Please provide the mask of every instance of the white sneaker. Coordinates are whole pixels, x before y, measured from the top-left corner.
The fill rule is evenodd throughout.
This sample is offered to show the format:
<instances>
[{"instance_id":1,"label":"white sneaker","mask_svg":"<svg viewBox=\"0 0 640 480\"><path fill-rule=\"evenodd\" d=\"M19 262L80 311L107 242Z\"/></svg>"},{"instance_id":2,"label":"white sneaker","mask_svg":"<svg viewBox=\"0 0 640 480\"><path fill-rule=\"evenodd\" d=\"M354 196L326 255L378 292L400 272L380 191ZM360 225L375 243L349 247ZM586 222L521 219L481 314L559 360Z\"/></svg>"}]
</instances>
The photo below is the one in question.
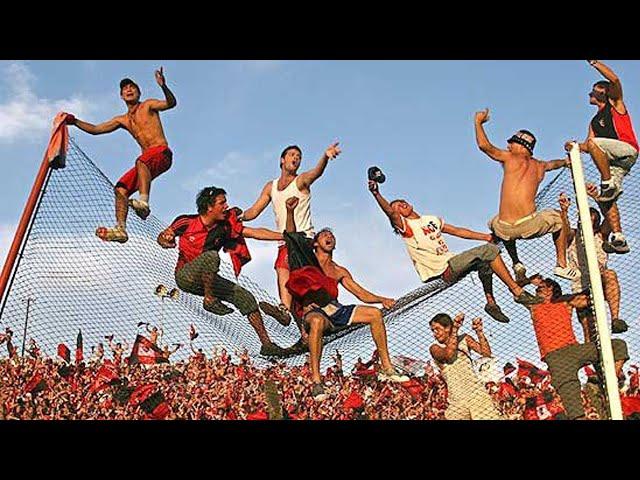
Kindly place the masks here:
<instances>
[{"instance_id":1,"label":"white sneaker","mask_svg":"<svg viewBox=\"0 0 640 480\"><path fill-rule=\"evenodd\" d=\"M581 275L579 270L568 267L564 267L556 266L554 269L554 275L569 280L574 281L580 279Z\"/></svg>"},{"instance_id":2,"label":"white sneaker","mask_svg":"<svg viewBox=\"0 0 640 480\"><path fill-rule=\"evenodd\" d=\"M380 372L377 377L379 381L389 381L397 383L401 383L409 381L409 377L401 374L394 370L387 372Z\"/></svg>"}]
</instances>

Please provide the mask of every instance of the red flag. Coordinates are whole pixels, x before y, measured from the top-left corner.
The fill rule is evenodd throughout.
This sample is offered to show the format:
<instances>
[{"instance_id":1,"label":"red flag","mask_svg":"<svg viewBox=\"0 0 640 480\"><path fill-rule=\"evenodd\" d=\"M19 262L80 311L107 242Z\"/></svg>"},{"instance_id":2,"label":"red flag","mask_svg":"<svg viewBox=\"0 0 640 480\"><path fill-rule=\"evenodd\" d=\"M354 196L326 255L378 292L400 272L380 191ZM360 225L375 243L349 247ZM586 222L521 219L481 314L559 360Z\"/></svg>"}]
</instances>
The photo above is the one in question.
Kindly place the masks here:
<instances>
[{"instance_id":1,"label":"red flag","mask_svg":"<svg viewBox=\"0 0 640 480\"><path fill-rule=\"evenodd\" d=\"M76 364L78 364L83 361L83 339L82 334L80 329L77 337L76 352L75 361L76 359Z\"/></svg>"},{"instance_id":2,"label":"red flag","mask_svg":"<svg viewBox=\"0 0 640 480\"><path fill-rule=\"evenodd\" d=\"M27 383L24 388L24 393L32 393L34 394L46 389L47 385L40 373L35 373L32 377Z\"/></svg>"},{"instance_id":3,"label":"red flag","mask_svg":"<svg viewBox=\"0 0 640 480\"><path fill-rule=\"evenodd\" d=\"M64 344L59 344L57 348L57 352L58 356L68 363L70 362L70 351L68 347Z\"/></svg>"},{"instance_id":4,"label":"red flag","mask_svg":"<svg viewBox=\"0 0 640 480\"><path fill-rule=\"evenodd\" d=\"M132 352L130 356L129 363L134 364L138 363L145 364L168 363L168 361L162 354L162 350L157 345L153 344L150 340L143 336L137 335L132 348Z\"/></svg>"},{"instance_id":5,"label":"red flag","mask_svg":"<svg viewBox=\"0 0 640 480\"><path fill-rule=\"evenodd\" d=\"M590 366L585 366L583 370L584 370L584 372L587 376L588 377L595 376L596 374L595 370Z\"/></svg>"},{"instance_id":6,"label":"red flag","mask_svg":"<svg viewBox=\"0 0 640 480\"><path fill-rule=\"evenodd\" d=\"M88 391L89 394L101 390L108 385L107 384L118 377L117 369L111 360L107 360L101 367L98 371L94 380Z\"/></svg>"},{"instance_id":7,"label":"red flag","mask_svg":"<svg viewBox=\"0 0 640 480\"><path fill-rule=\"evenodd\" d=\"M268 415L264 410L260 410L260 411L248 414L246 418L246 420L267 420L269 419Z\"/></svg>"},{"instance_id":8,"label":"red flag","mask_svg":"<svg viewBox=\"0 0 640 480\"><path fill-rule=\"evenodd\" d=\"M413 378L408 381L401 383L402 387L408 390L408 391L415 399L420 398L425 388L425 386L415 378Z\"/></svg>"},{"instance_id":9,"label":"red flag","mask_svg":"<svg viewBox=\"0 0 640 480\"><path fill-rule=\"evenodd\" d=\"M358 409L364 407L364 401L360 394L353 390L351 393L343 403L343 409L347 410L352 409Z\"/></svg>"},{"instance_id":10,"label":"red flag","mask_svg":"<svg viewBox=\"0 0 640 480\"><path fill-rule=\"evenodd\" d=\"M135 407L145 401L147 398L151 396L155 387L153 384L147 384L136 387L129 397L128 403Z\"/></svg>"},{"instance_id":11,"label":"red flag","mask_svg":"<svg viewBox=\"0 0 640 480\"><path fill-rule=\"evenodd\" d=\"M543 380L545 377L549 376L549 372L544 370L540 369L531 363L518 358L517 360L518 364L518 370L517 377L529 377L534 384L536 384Z\"/></svg>"},{"instance_id":12,"label":"red flag","mask_svg":"<svg viewBox=\"0 0 640 480\"><path fill-rule=\"evenodd\" d=\"M227 219L231 227L229 238L230 241L223 247L223 251L229 253L231 258L235 276L238 277L243 266L251 260L251 256L242 233L243 229L242 223L238 218L238 212L235 207L229 210L227 215Z\"/></svg>"},{"instance_id":13,"label":"red flag","mask_svg":"<svg viewBox=\"0 0 640 480\"><path fill-rule=\"evenodd\" d=\"M511 398L515 398L517 397L517 393L516 389L513 384L509 381L505 381L507 382L501 382L500 385L499 394L500 398L504 398L505 399L511 397Z\"/></svg>"},{"instance_id":14,"label":"red flag","mask_svg":"<svg viewBox=\"0 0 640 480\"><path fill-rule=\"evenodd\" d=\"M624 416L629 416L635 413L640 413L640 397L633 396L629 396L621 395L621 400L622 408Z\"/></svg>"}]
</instances>

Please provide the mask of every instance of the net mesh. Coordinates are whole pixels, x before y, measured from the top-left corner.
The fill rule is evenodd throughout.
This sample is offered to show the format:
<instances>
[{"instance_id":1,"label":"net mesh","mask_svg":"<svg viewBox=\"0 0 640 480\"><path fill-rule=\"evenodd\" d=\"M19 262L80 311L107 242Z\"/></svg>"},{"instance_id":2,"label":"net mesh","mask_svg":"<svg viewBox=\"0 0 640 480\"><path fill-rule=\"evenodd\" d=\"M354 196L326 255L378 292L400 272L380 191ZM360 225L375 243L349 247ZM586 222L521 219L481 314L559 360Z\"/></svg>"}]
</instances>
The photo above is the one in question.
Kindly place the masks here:
<instances>
[{"instance_id":1,"label":"net mesh","mask_svg":"<svg viewBox=\"0 0 640 480\"><path fill-rule=\"evenodd\" d=\"M113 185L72 139L65 168L51 172L4 302L1 321L15 332L14 342L20 350L28 302L30 306L25 340L36 339L44 355L55 356L58 343L73 345L81 329L86 349L103 341L107 334L130 344L140 331L139 322L163 326L165 344L189 342L189 325L194 324L200 333L195 345L207 352L219 345L232 352L246 348L258 365L267 365L269 360L259 355L260 343L248 320L237 311L221 318L202 309L202 298L183 293L176 299L161 299L153 294L158 283L175 288L174 271L178 250L162 250L155 240L166 225L152 215L144 222L134 215L128 215L129 240L125 245L104 243L94 236L95 227L113 222ZM491 358L470 364L480 356L459 350L457 364L448 372L450 416L459 415L490 419L496 410L511 418L552 418L559 400L545 373L547 365L541 361L529 310L515 303L509 291L494 277L495 299L511 321L507 324L496 323L484 311L485 299L476 272L449 286L440 280L423 285L399 299L395 307L384 315L390 351L398 366L419 376L425 372L412 370L410 359L420 360L428 372L433 362L428 348L434 343L428 321L438 313L465 313L466 319L459 333L475 335L471 328L471 319L481 317L492 352ZM627 378L622 391L627 394L635 393L628 370L637 358L640 339L637 317L640 303L635 299L640 228L633 218L639 207L638 179L633 171L625 180L625 194L618 200L624 231L632 251L626 255L610 255L609 268L616 270L621 290L620 318L626 319L631 329L620 337L626 341L631 360L625 366ZM368 359L376 349L368 327L354 327L326 338L322 369L329 367L334 350L340 351L347 372L359 358ZM518 242L519 254L529 273L551 277L555 262L555 249L550 235L544 238ZM571 172L562 169L537 196L538 208L558 208L558 196L561 191L573 196ZM601 379L588 382L581 372L583 402L590 416L604 416ZM273 341L284 347L295 343L300 336L294 324L285 327L263 314L265 325ZM237 281L260 301L280 303L243 274ZM522 363L513 373L504 374L503 366L508 363L518 367L518 359L527 361L545 371L535 372ZM586 178L595 181L599 176L588 156L583 158ZM230 263L222 261L219 274L236 282ZM579 342L583 341L582 329L574 314L573 327ZM304 354L284 360L291 366L303 364ZM185 359L191 352L183 347L171 359ZM577 215L574 201L569 215L574 227ZM570 283L558 279L565 292L570 292ZM510 386L527 394L514 395ZM472 378L466 375L472 366L476 371ZM491 394L489 404L481 391ZM503 249L505 263L511 263Z\"/></svg>"}]
</instances>

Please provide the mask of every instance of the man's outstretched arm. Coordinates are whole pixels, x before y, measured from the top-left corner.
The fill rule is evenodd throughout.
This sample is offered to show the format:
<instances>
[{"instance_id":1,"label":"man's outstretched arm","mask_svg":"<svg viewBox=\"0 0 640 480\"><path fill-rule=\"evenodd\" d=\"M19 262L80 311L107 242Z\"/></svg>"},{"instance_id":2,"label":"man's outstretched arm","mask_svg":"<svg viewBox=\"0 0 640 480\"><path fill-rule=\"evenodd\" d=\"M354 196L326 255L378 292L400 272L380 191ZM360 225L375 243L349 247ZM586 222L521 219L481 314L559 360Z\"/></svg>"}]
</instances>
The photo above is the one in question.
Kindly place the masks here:
<instances>
[{"instance_id":1,"label":"man's outstretched arm","mask_svg":"<svg viewBox=\"0 0 640 480\"><path fill-rule=\"evenodd\" d=\"M346 289L362 302L370 304L380 303L387 309L392 307L395 303L393 299L376 295L368 291L354 280L350 272L345 267L339 267L339 270L342 275L341 282Z\"/></svg>"},{"instance_id":2,"label":"man's outstretched arm","mask_svg":"<svg viewBox=\"0 0 640 480\"><path fill-rule=\"evenodd\" d=\"M271 195L270 195L272 183L268 181L263 188L258 198L255 203L242 214L243 221L250 221L258 217L264 210L271 201Z\"/></svg>"},{"instance_id":3,"label":"man's outstretched arm","mask_svg":"<svg viewBox=\"0 0 640 480\"><path fill-rule=\"evenodd\" d=\"M67 120L67 124L74 125L85 132L94 135L98 135L103 134L110 133L122 127L122 124L119 117L115 117L107 121L97 125L92 124L81 120L74 117L72 117Z\"/></svg>"},{"instance_id":4,"label":"man's outstretched arm","mask_svg":"<svg viewBox=\"0 0 640 480\"><path fill-rule=\"evenodd\" d=\"M313 182L314 182L323 174L330 159L336 158L341 152L341 150L338 146L340 142L336 142L327 148L314 168L304 173L300 174L300 180L302 185L299 185L299 187L309 188Z\"/></svg>"},{"instance_id":5,"label":"man's outstretched arm","mask_svg":"<svg viewBox=\"0 0 640 480\"><path fill-rule=\"evenodd\" d=\"M488 121L490 117L488 108L475 114L475 131L477 144L480 150L491 158L500 162L504 162L509 157L510 153L507 151L499 149L490 142L482 125Z\"/></svg>"},{"instance_id":6,"label":"man's outstretched arm","mask_svg":"<svg viewBox=\"0 0 640 480\"><path fill-rule=\"evenodd\" d=\"M243 236L246 238L250 238L258 240L269 241L274 241L283 240L283 233L273 231L266 228L258 228L244 227L243 232Z\"/></svg>"},{"instance_id":7,"label":"man's outstretched arm","mask_svg":"<svg viewBox=\"0 0 640 480\"><path fill-rule=\"evenodd\" d=\"M171 91L166 84L165 78L163 74L163 69L162 67L155 72L155 77L157 82L161 88L165 96L165 100L152 99L148 100L149 106L152 110L159 111L164 111L173 108L177 105L177 101L174 95Z\"/></svg>"},{"instance_id":8,"label":"man's outstretched arm","mask_svg":"<svg viewBox=\"0 0 640 480\"><path fill-rule=\"evenodd\" d=\"M368 187L377 203L385 214L391 221L395 227L399 230L403 230L404 228L400 215L394 211L388 201L380 194L379 189L379 185L376 181L369 180Z\"/></svg>"},{"instance_id":9,"label":"man's outstretched arm","mask_svg":"<svg viewBox=\"0 0 640 480\"><path fill-rule=\"evenodd\" d=\"M608 94L610 99L614 101L622 101L623 97L622 87L621 82L619 78L611 68L601 62L597 60L588 60L589 64L595 68L598 72L610 82L610 86Z\"/></svg>"}]
</instances>

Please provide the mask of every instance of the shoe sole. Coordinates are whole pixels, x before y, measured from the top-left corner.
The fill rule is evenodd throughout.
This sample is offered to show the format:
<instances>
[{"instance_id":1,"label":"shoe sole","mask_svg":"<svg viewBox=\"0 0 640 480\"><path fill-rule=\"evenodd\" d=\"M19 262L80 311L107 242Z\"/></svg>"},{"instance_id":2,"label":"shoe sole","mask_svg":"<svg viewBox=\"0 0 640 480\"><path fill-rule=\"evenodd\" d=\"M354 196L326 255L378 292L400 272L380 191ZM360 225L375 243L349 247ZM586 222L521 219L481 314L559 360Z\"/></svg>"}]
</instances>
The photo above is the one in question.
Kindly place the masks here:
<instances>
[{"instance_id":1,"label":"shoe sole","mask_svg":"<svg viewBox=\"0 0 640 480\"><path fill-rule=\"evenodd\" d=\"M509 323L510 321L511 320L507 317L505 315L503 320L499 316L495 316L491 313L485 310L486 313L492 318L500 323Z\"/></svg>"},{"instance_id":2,"label":"shoe sole","mask_svg":"<svg viewBox=\"0 0 640 480\"><path fill-rule=\"evenodd\" d=\"M619 199L623 192L624 191L620 191L610 198L606 198L598 197L596 199L597 202L602 203L610 203L614 202L618 199Z\"/></svg>"},{"instance_id":3,"label":"shoe sole","mask_svg":"<svg viewBox=\"0 0 640 480\"><path fill-rule=\"evenodd\" d=\"M134 207L130 200L128 205L134 210L134 211L137 216L143 220L146 220L150 214L150 209L141 210Z\"/></svg>"},{"instance_id":4,"label":"shoe sole","mask_svg":"<svg viewBox=\"0 0 640 480\"><path fill-rule=\"evenodd\" d=\"M287 320L286 322L282 320L282 317L284 315L281 310L265 302L259 302L259 306L263 313L273 318L280 324L286 327L291 324L291 315L287 315ZM281 318L277 318L280 316Z\"/></svg>"},{"instance_id":5,"label":"shoe sole","mask_svg":"<svg viewBox=\"0 0 640 480\"><path fill-rule=\"evenodd\" d=\"M561 274L555 273L554 271L554 276L568 280L573 281L579 280L582 277L580 276L575 276L573 277Z\"/></svg>"}]
</instances>

